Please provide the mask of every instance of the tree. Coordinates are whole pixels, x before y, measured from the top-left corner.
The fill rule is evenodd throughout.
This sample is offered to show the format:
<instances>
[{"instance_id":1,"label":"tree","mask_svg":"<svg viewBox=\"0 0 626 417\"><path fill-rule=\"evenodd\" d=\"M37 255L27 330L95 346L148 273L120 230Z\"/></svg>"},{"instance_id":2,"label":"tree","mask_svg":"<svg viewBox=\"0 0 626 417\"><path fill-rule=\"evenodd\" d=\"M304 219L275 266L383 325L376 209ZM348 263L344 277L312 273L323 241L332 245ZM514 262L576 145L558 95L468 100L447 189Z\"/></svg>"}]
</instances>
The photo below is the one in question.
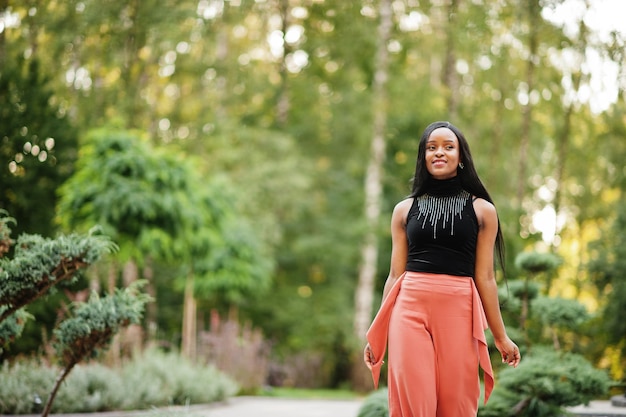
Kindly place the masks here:
<instances>
[{"instance_id":1,"label":"tree","mask_svg":"<svg viewBox=\"0 0 626 417\"><path fill-rule=\"evenodd\" d=\"M525 103L522 103L523 108L522 113L522 125L520 131L520 139L518 163L517 195L516 202L520 211L525 194L526 189L528 160L528 147L530 146L533 118L533 104L529 96ZM529 0L524 14L526 18L525 25L528 29L527 43L527 52L525 78L526 88L529 94L535 89L535 71L538 59L537 53L538 49L538 34L536 22L540 20L541 7L538 0Z\"/></svg>"},{"instance_id":2,"label":"tree","mask_svg":"<svg viewBox=\"0 0 626 417\"><path fill-rule=\"evenodd\" d=\"M78 272L93 263L103 255L112 252L116 247L107 237L91 233L87 235L76 235L60 236L55 239L47 239L40 236L23 234L17 238L13 259L0 258L0 350L20 335L27 315L24 309L27 305L47 294L52 290L75 278ZM137 284L113 295L101 298L94 294L87 303L82 303L76 307L74 316L61 322L54 332L57 344L57 351L64 366L48 398L42 414L45 417L49 414L58 389L75 365L82 360L95 354L98 350L106 347L120 328L132 323L138 323L142 315L144 305L151 299L146 294L137 294ZM9 223L13 220L4 211L0 220L0 233L3 237L3 246L11 243Z\"/></svg>"},{"instance_id":3,"label":"tree","mask_svg":"<svg viewBox=\"0 0 626 417\"><path fill-rule=\"evenodd\" d=\"M17 219L16 231L19 235L24 230L52 237L54 231L53 210L40 210L41 207L53 207L56 203L57 197L55 191L72 172L75 158L76 131L63 107L57 104L58 99L52 88L52 81L37 59L26 60L20 57L6 61L0 72L0 124L4 128L0 142L0 206Z\"/></svg>"},{"instance_id":4,"label":"tree","mask_svg":"<svg viewBox=\"0 0 626 417\"><path fill-rule=\"evenodd\" d=\"M516 256L516 266L525 273L524 282L524 289L522 295L522 304L520 318L520 329L526 330L526 321L528 317L531 297L530 296L529 282L534 279L540 274L549 274L559 266L560 262L559 258L552 254L547 253L527 252L522 252Z\"/></svg>"},{"instance_id":5,"label":"tree","mask_svg":"<svg viewBox=\"0 0 626 417\"><path fill-rule=\"evenodd\" d=\"M607 393L610 381L606 373L593 367L590 363L581 356L576 354L557 352L545 348L535 350L532 355L526 356L517 369L508 368L499 373L498 382L487 405L480 408L478 415L482 417L546 417L564 414L564 407L588 403L591 400Z\"/></svg>"},{"instance_id":6,"label":"tree","mask_svg":"<svg viewBox=\"0 0 626 417\"><path fill-rule=\"evenodd\" d=\"M86 303L82 303L75 307L74 316L62 322L54 332L57 342L55 349L64 367L57 379L43 409L42 417L47 417L50 412L57 393L61 385L71 371L79 362L92 356L109 346L114 337L122 328L132 324L139 324L143 314L145 304L153 299L146 294L138 293L138 281L124 289L117 289L115 293L100 298L95 292Z\"/></svg>"},{"instance_id":7,"label":"tree","mask_svg":"<svg viewBox=\"0 0 626 417\"><path fill-rule=\"evenodd\" d=\"M234 193L229 193L224 185L214 183L204 189L204 195L197 199L197 206L204 214L203 221L194 228L187 231L181 257L185 262L181 269L185 272L184 308L181 351L189 358L196 359L197 329L196 324L198 301L203 302L216 311L237 308L241 305L264 295L270 287L273 263L262 248L260 240L254 228L241 216L237 216L233 206L236 199Z\"/></svg>"},{"instance_id":8,"label":"tree","mask_svg":"<svg viewBox=\"0 0 626 417\"><path fill-rule=\"evenodd\" d=\"M532 307L534 315L538 317L542 324L546 326L550 331L555 351L561 350L562 342L559 338L559 333L573 332L580 328L583 323L590 317L584 305L575 300L558 297L540 297L532 301Z\"/></svg>"},{"instance_id":9,"label":"tree","mask_svg":"<svg viewBox=\"0 0 626 417\"><path fill-rule=\"evenodd\" d=\"M385 134L386 130L388 106L386 86L389 75L389 62L387 44L390 38L392 29L392 14L391 1L383 0L379 2L378 43L374 64L375 70L372 88L373 97L371 110L373 115L372 136L370 147L370 155L364 181L364 215L367 227L361 247L361 258L358 281L355 294L355 310L354 329L356 340L363 340L370 321L373 304L373 295L375 278L377 270L378 248L378 239L382 198L382 184L383 170L386 154L386 147Z\"/></svg>"},{"instance_id":10,"label":"tree","mask_svg":"<svg viewBox=\"0 0 626 417\"><path fill-rule=\"evenodd\" d=\"M22 234L17 238L12 259L1 257L0 262L0 322L2 333L0 337L0 347L5 346L20 334L27 317L22 309L29 304L49 293L52 288L75 278L78 271L93 263L104 254L113 251L116 246L106 237L95 232L85 235L62 235L55 239L45 238L38 235ZM0 218L0 230L5 237L2 246L14 243L9 237L11 232L9 224L12 220L5 211ZM2 323L8 319L8 324Z\"/></svg>"},{"instance_id":11,"label":"tree","mask_svg":"<svg viewBox=\"0 0 626 417\"><path fill-rule=\"evenodd\" d=\"M623 205L619 205L616 217L607 229L602 233L602 238L589 244L593 254L589 267L593 281L605 301L601 311L602 317L601 324L606 332L607 340L618 347L622 352L626 354L626 312L623 306L626 299L626 254L626 209ZM622 365L624 360L622 357Z\"/></svg>"},{"instance_id":12,"label":"tree","mask_svg":"<svg viewBox=\"0 0 626 417\"><path fill-rule=\"evenodd\" d=\"M144 136L136 132L116 130L98 129L87 134L82 145L76 172L59 190L61 197L58 208L60 222L63 227L84 229L88 224L98 224L119 242L122 260L134 259L142 264L150 256L158 256L167 259L173 259L172 241L182 234L186 221L192 224L199 221L199 214L192 205L193 189L189 188L189 167L182 161L182 154L153 148Z\"/></svg>"},{"instance_id":13,"label":"tree","mask_svg":"<svg viewBox=\"0 0 626 417\"><path fill-rule=\"evenodd\" d=\"M59 211L65 227L80 227L91 222L99 223L120 242L120 261L130 265L138 265L130 270L151 268L154 262L176 266L184 277L185 286L182 351L190 357L195 357L196 333L196 301L199 291L203 297L230 303L238 303L242 299L268 287L271 264L265 260L254 230L236 215L234 193L229 195L225 185L218 185L216 180L206 180L201 177L199 168L180 152L169 152L152 146L134 132L99 130L91 133L86 139L76 173L61 189L62 196ZM156 311L148 312L148 328L156 328ZM153 295L155 290L150 285L149 289ZM136 277L130 277L129 282L135 281Z\"/></svg>"},{"instance_id":14,"label":"tree","mask_svg":"<svg viewBox=\"0 0 626 417\"><path fill-rule=\"evenodd\" d=\"M58 211L63 227L83 229L90 224L98 224L119 243L120 252L115 261L125 266L127 284L138 279L140 268L149 280L153 260L171 262L183 251L181 247L184 234L196 229L203 219L200 208L193 199L195 194L194 184L190 183L189 168L176 153L166 153L153 148L146 139L133 132L101 129L93 131L86 137L75 173L59 190L61 196ZM156 311L152 310L147 313L148 328L156 328ZM147 290L153 294L153 288L150 281Z\"/></svg>"}]
</instances>

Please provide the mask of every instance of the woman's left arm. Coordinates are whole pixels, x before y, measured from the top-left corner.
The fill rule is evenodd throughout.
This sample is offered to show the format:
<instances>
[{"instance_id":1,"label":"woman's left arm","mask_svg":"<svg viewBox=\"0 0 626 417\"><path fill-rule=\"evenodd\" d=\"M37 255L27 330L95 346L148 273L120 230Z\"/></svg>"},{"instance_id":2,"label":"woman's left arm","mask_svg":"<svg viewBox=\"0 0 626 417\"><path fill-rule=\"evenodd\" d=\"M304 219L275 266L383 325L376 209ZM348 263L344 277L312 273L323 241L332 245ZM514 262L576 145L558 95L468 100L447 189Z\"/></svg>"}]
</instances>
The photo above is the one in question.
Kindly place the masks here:
<instances>
[{"instance_id":1,"label":"woman's left arm","mask_svg":"<svg viewBox=\"0 0 626 417\"><path fill-rule=\"evenodd\" d=\"M498 227L498 217L494 205L487 201L479 198L474 201L474 208L477 216L479 228L477 241L475 271L475 283L481 299L488 323L495 340L496 347L500 351L503 362L515 367L519 364L521 358L518 346L508 337L499 306L498 291L494 271L494 248Z\"/></svg>"}]
</instances>

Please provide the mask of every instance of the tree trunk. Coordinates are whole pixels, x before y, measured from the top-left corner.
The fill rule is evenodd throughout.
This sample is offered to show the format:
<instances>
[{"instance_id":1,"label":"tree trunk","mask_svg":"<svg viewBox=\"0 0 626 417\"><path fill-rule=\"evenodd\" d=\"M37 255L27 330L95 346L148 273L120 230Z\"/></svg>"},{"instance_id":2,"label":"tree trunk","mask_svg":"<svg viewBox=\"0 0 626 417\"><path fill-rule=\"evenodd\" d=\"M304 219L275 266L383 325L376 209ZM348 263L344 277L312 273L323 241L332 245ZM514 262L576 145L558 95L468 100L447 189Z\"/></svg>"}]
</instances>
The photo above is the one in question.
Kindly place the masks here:
<instances>
[{"instance_id":1,"label":"tree trunk","mask_svg":"<svg viewBox=\"0 0 626 417\"><path fill-rule=\"evenodd\" d=\"M550 326L549 329L550 332L552 337L554 350L556 351L560 351L560 343L558 337L558 333L555 327L556 326Z\"/></svg>"},{"instance_id":2,"label":"tree trunk","mask_svg":"<svg viewBox=\"0 0 626 417\"><path fill-rule=\"evenodd\" d=\"M193 276L190 272L186 280L184 299L184 304L182 330L181 353L186 357L192 360L196 358L197 334L196 318L197 308L197 304L194 295L194 280Z\"/></svg>"},{"instance_id":3,"label":"tree trunk","mask_svg":"<svg viewBox=\"0 0 626 417\"><path fill-rule=\"evenodd\" d=\"M111 351L115 346L118 350L112 354L115 354L118 362L124 357L130 357L141 350L143 342L143 328L138 324L130 324L130 325L121 330L114 338L115 342L111 348ZM135 260L131 259L125 263L122 272L123 285L125 289L138 280L139 276L139 268Z\"/></svg>"},{"instance_id":4,"label":"tree trunk","mask_svg":"<svg viewBox=\"0 0 626 417\"><path fill-rule=\"evenodd\" d=\"M456 23L457 10L458 6L458 0L450 0L446 13L448 21L447 23L445 60L443 78L444 87L447 94L447 101L448 119L455 120L457 116L458 100L457 101L459 83L456 71L456 50L455 35L458 30Z\"/></svg>"},{"instance_id":5,"label":"tree trunk","mask_svg":"<svg viewBox=\"0 0 626 417\"><path fill-rule=\"evenodd\" d=\"M377 237L379 229L379 222L381 209L382 175L386 147L385 138L385 133L387 118L387 97L386 86L388 78L388 64L389 60L387 46L390 36L392 21L391 0L381 0L379 6L380 20L378 28L378 39L379 43L377 48L373 86L373 134L370 151L370 156L367 168L364 187L365 197L364 212L367 228L361 250L361 262L357 286L355 294L355 308L354 329L356 340L363 341L372 316L373 295L377 265L378 251ZM357 389L364 383L363 376L366 369L357 354L354 366L353 379Z\"/></svg>"},{"instance_id":6,"label":"tree trunk","mask_svg":"<svg viewBox=\"0 0 626 417\"><path fill-rule=\"evenodd\" d=\"M157 330L158 306L156 302L147 303L146 310L146 326L148 341L153 341L156 337ZM147 258L143 270L143 278L147 281L146 292L155 300L157 299L156 289L154 281L154 275L153 262L151 258Z\"/></svg>"},{"instance_id":7,"label":"tree trunk","mask_svg":"<svg viewBox=\"0 0 626 417\"><path fill-rule=\"evenodd\" d=\"M104 362L111 367L119 366L121 362L120 351L121 353L121 346L120 335L119 333L113 337L110 347L105 354ZM119 270L119 264L113 260L107 264L106 279L106 291L108 295L114 294L117 287L117 282Z\"/></svg>"},{"instance_id":8,"label":"tree trunk","mask_svg":"<svg viewBox=\"0 0 626 417\"><path fill-rule=\"evenodd\" d=\"M573 100L567 104L563 116L563 126L557 140L556 146L557 152L557 157L555 175L556 187L554 199L553 203L556 217L561 209L561 204L563 184L567 156L569 152L569 145L572 126L572 121L577 103ZM576 66L579 70L575 71L571 74L573 91L578 93L584 77L584 81L588 81L588 75L584 75L580 69L583 65L582 59ZM581 21L579 25L580 32L578 47L579 57L583 57L587 47L587 30L584 21ZM553 252L556 250L555 243L556 239L552 239L551 248ZM555 227L554 238L558 235L558 231Z\"/></svg>"},{"instance_id":9,"label":"tree trunk","mask_svg":"<svg viewBox=\"0 0 626 417\"><path fill-rule=\"evenodd\" d=\"M277 96L276 107L276 123L279 127L283 127L287 124L290 105L288 86L288 73L286 60L292 49L285 39L286 32L289 26L289 0L279 0L279 11L282 21L283 43L283 55L280 64L280 70L279 68L281 82Z\"/></svg>"},{"instance_id":10,"label":"tree trunk","mask_svg":"<svg viewBox=\"0 0 626 417\"><path fill-rule=\"evenodd\" d=\"M46 402L44 409L43 409L41 417L47 417L51 410L52 405L60 387L63 382L76 364L76 362L69 364L64 368L59 376L55 382L54 386Z\"/></svg>"},{"instance_id":11,"label":"tree trunk","mask_svg":"<svg viewBox=\"0 0 626 417\"><path fill-rule=\"evenodd\" d=\"M555 222L557 221L559 212L561 210L562 188L567 157L569 146L573 109L573 105L571 102L566 109L565 108L563 126L557 140L556 148L557 150L557 157L555 173L555 180L556 184L553 205L555 213ZM554 234L550 243L550 249L552 253L554 253L558 244L557 239L556 239L559 233L555 223ZM546 288L546 294L549 294L551 281L548 281L548 284Z\"/></svg>"},{"instance_id":12,"label":"tree trunk","mask_svg":"<svg viewBox=\"0 0 626 417\"><path fill-rule=\"evenodd\" d=\"M36 14L32 15L30 13L24 17L21 25L28 28L27 35L30 51L30 56L35 58L39 58L38 54L39 50L40 34L40 27L39 29L40 22ZM30 9L38 9L38 3L30 1L28 5Z\"/></svg>"},{"instance_id":13,"label":"tree trunk","mask_svg":"<svg viewBox=\"0 0 626 417\"><path fill-rule=\"evenodd\" d=\"M144 71L142 62L139 56L139 51L145 44L145 35L142 31L143 29L140 24L140 9L139 0L134 0L127 3L128 18L130 25L125 37L124 52L124 61L121 67L121 77L126 95L122 103L126 110L126 126L129 128L137 128L139 109L139 93L141 90L141 84L142 76Z\"/></svg>"},{"instance_id":14,"label":"tree trunk","mask_svg":"<svg viewBox=\"0 0 626 417\"><path fill-rule=\"evenodd\" d=\"M6 54L6 27L5 30L0 31L0 68L5 68ZM8 0L0 0L0 13L4 14L8 12L8 6L9 8Z\"/></svg>"},{"instance_id":15,"label":"tree trunk","mask_svg":"<svg viewBox=\"0 0 626 417\"><path fill-rule=\"evenodd\" d=\"M223 13L221 22L215 27L208 25L207 28L208 32L206 36L210 36L216 31L214 44L215 52L215 66L217 70L217 74L215 86L216 94L217 99L215 103L207 102L207 107L205 111L208 113L215 112L215 120L228 120L229 113L226 105L230 91L227 59L229 55L230 51L229 37L228 32L230 28L228 21L229 17L228 12L229 8L225 7Z\"/></svg>"},{"instance_id":16,"label":"tree trunk","mask_svg":"<svg viewBox=\"0 0 626 417\"><path fill-rule=\"evenodd\" d=\"M505 109L502 96L498 100L493 102L493 110L494 118L492 126L492 130L493 140L490 141L488 157L490 161L488 171L488 184L496 184L499 188L502 184L501 171L499 168L499 164L502 158L503 149L508 148L502 144L506 137L504 123L506 119L505 114ZM506 68L502 66L498 66L497 81L496 85L500 92L507 90L510 80L510 75Z\"/></svg>"},{"instance_id":17,"label":"tree trunk","mask_svg":"<svg viewBox=\"0 0 626 417\"><path fill-rule=\"evenodd\" d=\"M540 18L540 13L541 9L535 0L528 1L528 24L529 28L528 41L529 54L526 69L526 81L529 98L522 111L522 123L520 135L520 141L518 157L518 179L516 199L518 213L522 213L522 207L526 186L526 172L528 160L528 149L530 142L532 118L532 104L530 99L530 95L534 87L535 60L537 55L538 41L535 21Z\"/></svg>"}]
</instances>

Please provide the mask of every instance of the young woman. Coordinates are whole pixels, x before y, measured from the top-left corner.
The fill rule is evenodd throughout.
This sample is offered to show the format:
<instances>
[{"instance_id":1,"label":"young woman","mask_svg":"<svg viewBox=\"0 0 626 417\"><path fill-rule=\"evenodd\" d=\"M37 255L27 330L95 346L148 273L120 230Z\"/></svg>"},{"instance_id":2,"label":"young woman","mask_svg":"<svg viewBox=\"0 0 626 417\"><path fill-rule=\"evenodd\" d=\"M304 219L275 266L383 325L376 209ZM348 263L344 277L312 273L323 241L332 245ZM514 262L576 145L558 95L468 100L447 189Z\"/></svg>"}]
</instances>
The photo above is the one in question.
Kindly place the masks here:
<instances>
[{"instance_id":1,"label":"young woman","mask_svg":"<svg viewBox=\"0 0 626 417\"><path fill-rule=\"evenodd\" d=\"M504 363L516 367L520 362L519 348L507 335L500 311L494 271L494 248L503 262L503 243L497 214L491 198L477 175L467 141L459 129L448 122L434 122L426 128L420 140L411 196L396 205L391 219L392 248L390 272L384 287L382 304L367 334L368 343L364 351L364 361L372 371L376 387L385 352L388 347L388 380L390 417L463 417L476 416L480 393L478 365L484 370L486 404L493 387L493 376L484 332L488 324Z\"/></svg>"}]
</instances>

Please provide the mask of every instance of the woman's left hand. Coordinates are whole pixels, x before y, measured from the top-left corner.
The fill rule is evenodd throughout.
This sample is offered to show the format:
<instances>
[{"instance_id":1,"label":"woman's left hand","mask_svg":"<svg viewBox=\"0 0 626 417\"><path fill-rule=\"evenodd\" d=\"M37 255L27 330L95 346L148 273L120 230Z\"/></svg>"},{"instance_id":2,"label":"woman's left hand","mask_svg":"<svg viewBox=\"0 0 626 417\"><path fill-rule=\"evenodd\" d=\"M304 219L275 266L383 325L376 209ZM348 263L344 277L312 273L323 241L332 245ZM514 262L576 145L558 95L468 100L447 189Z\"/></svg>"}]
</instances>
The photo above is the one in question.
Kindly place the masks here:
<instances>
[{"instance_id":1,"label":"woman's left hand","mask_svg":"<svg viewBox=\"0 0 626 417\"><path fill-rule=\"evenodd\" d=\"M518 346L507 336L504 340L495 342L497 348L501 354L503 363L506 363L510 366L516 367L520 364L521 356Z\"/></svg>"}]
</instances>

